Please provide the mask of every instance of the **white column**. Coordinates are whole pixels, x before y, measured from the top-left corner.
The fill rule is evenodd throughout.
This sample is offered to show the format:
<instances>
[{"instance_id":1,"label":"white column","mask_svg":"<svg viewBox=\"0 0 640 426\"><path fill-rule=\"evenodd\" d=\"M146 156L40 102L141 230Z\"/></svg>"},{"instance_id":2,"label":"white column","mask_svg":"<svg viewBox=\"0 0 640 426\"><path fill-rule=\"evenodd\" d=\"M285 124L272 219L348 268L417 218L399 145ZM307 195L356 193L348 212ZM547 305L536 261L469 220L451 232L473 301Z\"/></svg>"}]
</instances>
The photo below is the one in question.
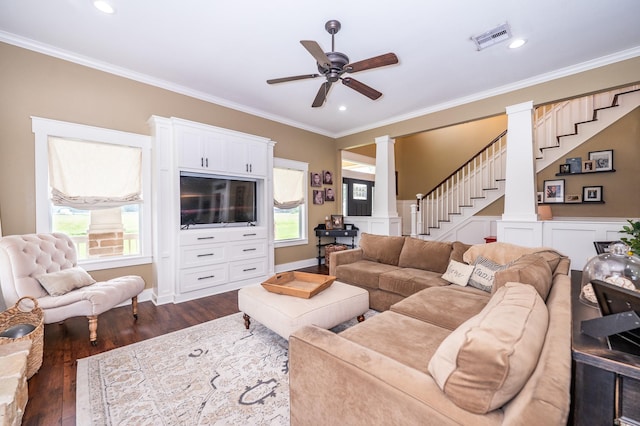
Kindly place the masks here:
<instances>
[{"instance_id":1,"label":"white column","mask_svg":"<svg viewBox=\"0 0 640 426\"><path fill-rule=\"evenodd\" d=\"M411 213L411 235L409 236L416 238L417 236L417 223L418 209L417 211L418 205L416 204L412 204L410 205Z\"/></svg>"},{"instance_id":2,"label":"white column","mask_svg":"<svg viewBox=\"0 0 640 426\"><path fill-rule=\"evenodd\" d=\"M395 141L387 135L375 138L376 148L376 159L375 192L372 213L371 232L382 235L402 235L401 219L398 215L397 211L395 187L395 156L394 147Z\"/></svg>"},{"instance_id":3,"label":"white column","mask_svg":"<svg viewBox=\"0 0 640 426\"><path fill-rule=\"evenodd\" d=\"M533 138L533 101L523 103L507 107L508 121L504 208L502 219L497 222L497 237L498 241L528 246L537 246L541 244L542 235L541 224L537 220L537 213L535 160Z\"/></svg>"}]
</instances>

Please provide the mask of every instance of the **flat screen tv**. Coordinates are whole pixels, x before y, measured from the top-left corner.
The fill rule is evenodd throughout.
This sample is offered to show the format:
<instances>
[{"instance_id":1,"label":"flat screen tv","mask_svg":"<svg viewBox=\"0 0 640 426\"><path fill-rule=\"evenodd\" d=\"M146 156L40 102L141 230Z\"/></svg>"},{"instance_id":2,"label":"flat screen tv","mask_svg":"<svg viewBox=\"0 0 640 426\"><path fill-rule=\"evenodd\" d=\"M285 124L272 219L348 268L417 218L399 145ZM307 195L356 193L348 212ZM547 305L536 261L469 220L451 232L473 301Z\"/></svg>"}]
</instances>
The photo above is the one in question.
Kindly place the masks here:
<instances>
[{"instance_id":1,"label":"flat screen tv","mask_svg":"<svg viewBox=\"0 0 640 426\"><path fill-rule=\"evenodd\" d=\"M212 175L188 172L180 172L180 207L181 229L205 227L240 226L254 225L257 220L256 181Z\"/></svg>"}]
</instances>

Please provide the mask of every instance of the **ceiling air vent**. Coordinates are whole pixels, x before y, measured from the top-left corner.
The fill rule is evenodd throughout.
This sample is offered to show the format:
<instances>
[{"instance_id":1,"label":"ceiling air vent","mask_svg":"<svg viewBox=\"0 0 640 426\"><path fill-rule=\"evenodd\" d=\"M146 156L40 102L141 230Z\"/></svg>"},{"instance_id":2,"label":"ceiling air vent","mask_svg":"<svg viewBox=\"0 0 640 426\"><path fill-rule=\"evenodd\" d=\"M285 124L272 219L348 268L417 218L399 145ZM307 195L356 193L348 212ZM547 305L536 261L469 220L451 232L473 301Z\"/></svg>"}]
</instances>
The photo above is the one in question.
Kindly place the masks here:
<instances>
[{"instance_id":1,"label":"ceiling air vent","mask_svg":"<svg viewBox=\"0 0 640 426\"><path fill-rule=\"evenodd\" d=\"M471 37L476 45L478 50L482 50L488 47L501 42L507 40L511 37L511 31L508 23L505 22L497 27L483 33L477 36Z\"/></svg>"}]
</instances>

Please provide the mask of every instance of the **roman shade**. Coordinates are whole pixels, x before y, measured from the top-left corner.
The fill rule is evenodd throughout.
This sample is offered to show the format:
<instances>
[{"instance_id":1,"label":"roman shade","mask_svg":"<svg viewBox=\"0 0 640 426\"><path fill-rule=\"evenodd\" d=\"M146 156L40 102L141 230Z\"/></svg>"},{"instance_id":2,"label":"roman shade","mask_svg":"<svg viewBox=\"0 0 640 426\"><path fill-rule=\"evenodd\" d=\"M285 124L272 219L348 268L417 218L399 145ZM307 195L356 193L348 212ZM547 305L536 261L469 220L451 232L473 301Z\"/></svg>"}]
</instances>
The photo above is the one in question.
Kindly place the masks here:
<instances>
[{"instance_id":1,"label":"roman shade","mask_svg":"<svg viewBox=\"0 0 640 426\"><path fill-rule=\"evenodd\" d=\"M304 173L298 170L279 168L274 168L273 172L274 186L274 207L281 209L290 209L304 204Z\"/></svg>"},{"instance_id":2,"label":"roman shade","mask_svg":"<svg viewBox=\"0 0 640 426\"><path fill-rule=\"evenodd\" d=\"M49 183L51 190L51 199L54 205L87 210L110 208L142 202L141 187L142 149L135 147L95 142L48 137Z\"/></svg>"}]
</instances>

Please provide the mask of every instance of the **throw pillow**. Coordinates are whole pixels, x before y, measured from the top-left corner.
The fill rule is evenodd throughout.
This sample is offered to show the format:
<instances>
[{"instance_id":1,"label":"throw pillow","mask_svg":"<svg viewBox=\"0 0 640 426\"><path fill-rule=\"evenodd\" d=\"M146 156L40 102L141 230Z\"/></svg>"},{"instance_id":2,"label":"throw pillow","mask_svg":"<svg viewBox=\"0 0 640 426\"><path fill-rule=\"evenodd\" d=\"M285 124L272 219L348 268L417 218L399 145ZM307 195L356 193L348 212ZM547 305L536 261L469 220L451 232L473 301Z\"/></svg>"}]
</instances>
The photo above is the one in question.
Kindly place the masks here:
<instances>
[{"instance_id":1,"label":"throw pillow","mask_svg":"<svg viewBox=\"0 0 640 426\"><path fill-rule=\"evenodd\" d=\"M441 274L446 271L453 245L449 242L433 241L427 241L416 238L406 237L397 264L400 268L412 268L435 272Z\"/></svg>"},{"instance_id":2,"label":"throw pillow","mask_svg":"<svg viewBox=\"0 0 640 426\"><path fill-rule=\"evenodd\" d=\"M428 370L442 391L458 406L473 413L484 414L502 406L519 393L535 369L543 346L548 326L548 313L546 305L532 286L518 283L507 283L494 294L482 311L462 324L443 340L429 362Z\"/></svg>"},{"instance_id":3,"label":"throw pillow","mask_svg":"<svg viewBox=\"0 0 640 426\"><path fill-rule=\"evenodd\" d=\"M441 277L450 283L455 284L462 286L466 286L472 273L474 269L474 265L468 265L451 259L448 266L446 271Z\"/></svg>"},{"instance_id":4,"label":"throw pillow","mask_svg":"<svg viewBox=\"0 0 640 426\"><path fill-rule=\"evenodd\" d=\"M366 233L362 233L359 243L359 247L363 249L363 258L366 260L397 266L401 251L405 241L405 237L399 236L385 236Z\"/></svg>"},{"instance_id":5,"label":"throw pillow","mask_svg":"<svg viewBox=\"0 0 640 426\"><path fill-rule=\"evenodd\" d=\"M75 267L40 275L35 277L39 282L51 296L60 296L66 294L72 290L90 285L96 282L85 270L79 267Z\"/></svg>"},{"instance_id":6,"label":"throw pillow","mask_svg":"<svg viewBox=\"0 0 640 426\"><path fill-rule=\"evenodd\" d=\"M495 273L493 288L493 293L508 282L517 282L532 285L544 301L546 299L552 285L552 271L548 262L541 256L537 254L531 254L523 256L511 264L505 269Z\"/></svg>"},{"instance_id":7,"label":"throw pillow","mask_svg":"<svg viewBox=\"0 0 640 426\"><path fill-rule=\"evenodd\" d=\"M495 243L480 244L474 245L465 252L463 256L464 263L473 264L478 256L481 256L494 262L500 264L505 264L515 260L525 254L529 254L542 249L521 246L509 243L499 242L493 242Z\"/></svg>"},{"instance_id":8,"label":"throw pillow","mask_svg":"<svg viewBox=\"0 0 640 426\"><path fill-rule=\"evenodd\" d=\"M479 255L474 262L474 268L469 280L469 285L484 291L491 292L494 282L495 272L506 269L508 265L501 265L494 262Z\"/></svg>"}]
</instances>

